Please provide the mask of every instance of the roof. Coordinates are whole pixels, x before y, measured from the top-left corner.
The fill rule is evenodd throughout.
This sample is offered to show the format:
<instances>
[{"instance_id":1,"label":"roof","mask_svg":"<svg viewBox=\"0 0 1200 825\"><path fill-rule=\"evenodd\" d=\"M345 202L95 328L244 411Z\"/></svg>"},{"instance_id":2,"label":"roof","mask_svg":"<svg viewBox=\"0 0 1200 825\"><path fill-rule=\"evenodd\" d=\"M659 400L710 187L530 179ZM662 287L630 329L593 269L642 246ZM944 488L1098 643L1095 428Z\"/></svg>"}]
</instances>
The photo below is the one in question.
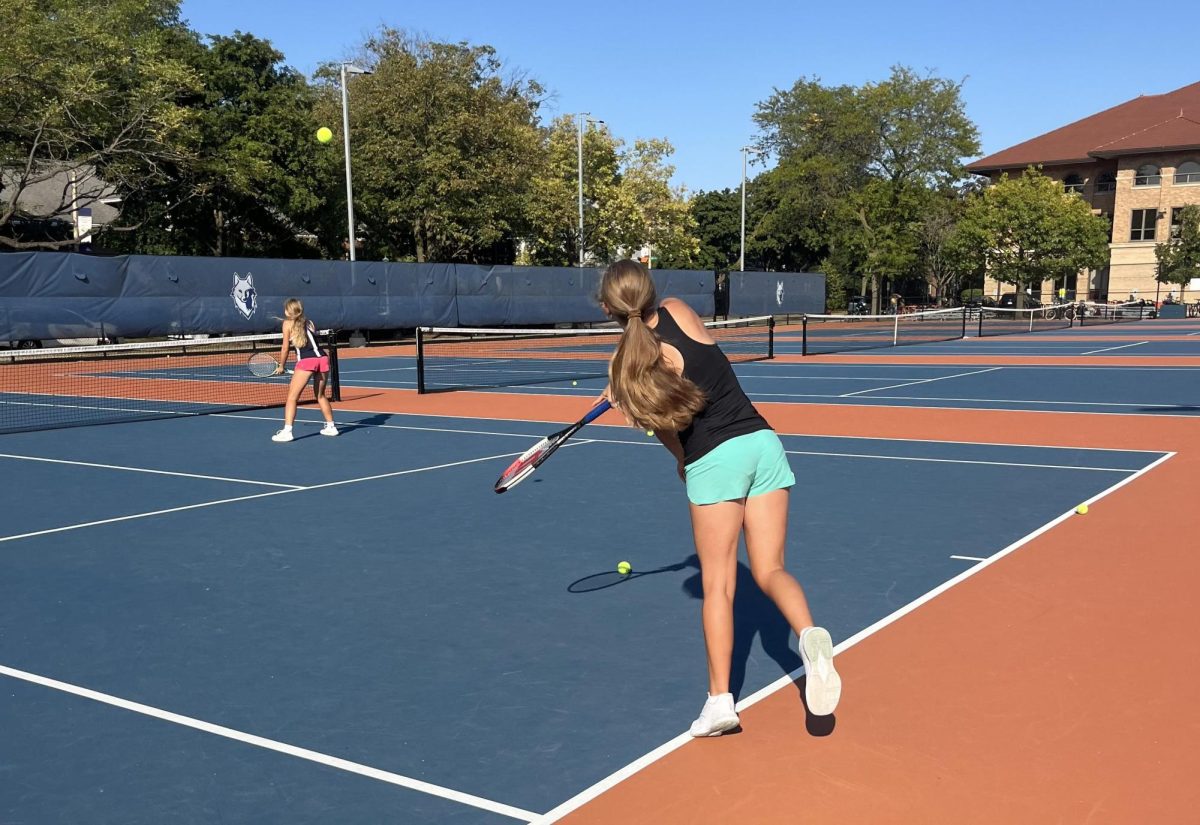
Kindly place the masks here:
<instances>
[{"instance_id":1,"label":"roof","mask_svg":"<svg viewBox=\"0 0 1200 825\"><path fill-rule=\"evenodd\" d=\"M23 189L18 192L16 186L19 169L0 170L0 207L7 208L16 196L18 214L25 217L39 219L57 218L70 220L70 210L71 192L69 170L63 169L58 171L48 170L39 175ZM76 175L76 195L80 208L91 208L94 222L100 225L113 221L120 213L112 204L116 192L113 187L97 177L93 169L85 166L74 170Z\"/></svg>"},{"instance_id":2,"label":"roof","mask_svg":"<svg viewBox=\"0 0 1200 825\"><path fill-rule=\"evenodd\" d=\"M979 173L1037 165L1054 165L1092 162L1098 159L1158 151L1200 149L1200 81L1165 94L1144 95L967 164L968 171Z\"/></svg>"}]
</instances>

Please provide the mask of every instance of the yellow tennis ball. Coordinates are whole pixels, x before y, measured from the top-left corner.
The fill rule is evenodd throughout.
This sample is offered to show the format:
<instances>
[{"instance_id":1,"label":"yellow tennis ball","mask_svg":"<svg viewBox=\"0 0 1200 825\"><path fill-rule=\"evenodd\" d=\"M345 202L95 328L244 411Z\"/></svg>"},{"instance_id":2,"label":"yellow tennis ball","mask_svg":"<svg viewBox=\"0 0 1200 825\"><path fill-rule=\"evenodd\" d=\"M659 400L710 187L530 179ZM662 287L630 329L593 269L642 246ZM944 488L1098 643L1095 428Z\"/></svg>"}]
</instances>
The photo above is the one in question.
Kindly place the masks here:
<instances>
[{"instance_id":1,"label":"yellow tennis ball","mask_svg":"<svg viewBox=\"0 0 1200 825\"><path fill-rule=\"evenodd\" d=\"M651 437L655 435L653 430L646 430L646 435Z\"/></svg>"},{"instance_id":2,"label":"yellow tennis ball","mask_svg":"<svg viewBox=\"0 0 1200 825\"><path fill-rule=\"evenodd\" d=\"M1089 509L1087 504L1080 504L1076 509L1076 513L1081 514L1079 515L1087 514Z\"/></svg>"},{"instance_id":3,"label":"yellow tennis ball","mask_svg":"<svg viewBox=\"0 0 1200 825\"><path fill-rule=\"evenodd\" d=\"M632 568L630 563L626 561L620 561L617 566L617 571L622 575L627 575L631 572Z\"/></svg>"},{"instance_id":4,"label":"yellow tennis ball","mask_svg":"<svg viewBox=\"0 0 1200 825\"><path fill-rule=\"evenodd\" d=\"M333 134L331 130L327 127L321 127L317 130L316 134L318 141L322 143L327 143L332 140Z\"/></svg>"},{"instance_id":5,"label":"yellow tennis ball","mask_svg":"<svg viewBox=\"0 0 1200 825\"><path fill-rule=\"evenodd\" d=\"M574 381L571 382L572 386L577 386L577 381L572 380Z\"/></svg>"}]
</instances>

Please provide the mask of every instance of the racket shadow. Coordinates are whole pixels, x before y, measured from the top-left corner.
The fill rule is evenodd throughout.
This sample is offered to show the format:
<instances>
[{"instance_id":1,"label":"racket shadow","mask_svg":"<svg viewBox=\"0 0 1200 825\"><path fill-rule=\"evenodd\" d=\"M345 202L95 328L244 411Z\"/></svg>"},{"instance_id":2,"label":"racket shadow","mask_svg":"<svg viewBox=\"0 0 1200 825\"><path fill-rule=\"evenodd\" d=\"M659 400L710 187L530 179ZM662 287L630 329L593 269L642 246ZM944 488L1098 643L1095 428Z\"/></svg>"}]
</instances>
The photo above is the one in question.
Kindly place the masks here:
<instances>
[{"instance_id":1,"label":"racket shadow","mask_svg":"<svg viewBox=\"0 0 1200 825\"><path fill-rule=\"evenodd\" d=\"M643 571L634 571L627 574L622 574L614 570L589 575L572 582L567 588L568 592L577 594L593 592L624 584L636 579L647 576L680 571L690 567L698 568L698 558L694 555L685 561L651 570Z\"/></svg>"}]
</instances>

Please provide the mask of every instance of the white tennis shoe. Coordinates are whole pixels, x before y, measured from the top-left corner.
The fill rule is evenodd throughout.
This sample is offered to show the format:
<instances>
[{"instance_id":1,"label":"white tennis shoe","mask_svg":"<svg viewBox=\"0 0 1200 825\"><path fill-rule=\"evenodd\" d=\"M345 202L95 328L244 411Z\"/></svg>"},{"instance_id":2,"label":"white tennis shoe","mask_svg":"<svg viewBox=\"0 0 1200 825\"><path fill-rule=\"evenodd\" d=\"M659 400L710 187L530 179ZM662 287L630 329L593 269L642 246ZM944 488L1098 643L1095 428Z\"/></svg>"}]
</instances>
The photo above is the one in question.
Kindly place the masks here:
<instances>
[{"instance_id":1,"label":"white tennis shoe","mask_svg":"<svg viewBox=\"0 0 1200 825\"><path fill-rule=\"evenodd\" d=\"M733 697L731 693L724 693L714 696L710 694L699 716L691 725L690 734L694 737L705 737L716 736L739 725L739 717L735 710Z\"/></svg>"},{"instance_id":2,"label":"white tennis shoe","mask_svg":"<svg viewBox=\"0 0 1200 825\"><path fill-rule=\"evenodd\" d=\"M289 442L293 440L294 436L290 427L286 427L276 432L272 437L273 442Z\"/></svg>"},{"instance_id":3,"label":"white tennis shoe","mask_svg":"<svg viewBox=\"0 0 1200 825\"><path fill-rule=\"evenodd\" d=\"M805 668L806 677L805 698L810 713L819 716L829 715L833 713L840 699L842 683L833 663L833 644L830 635L826 629L814 626L802 631L799 638L799 652Z\"/></svg>"},{"instance_id":4,"label":"white tennis shoe","mask_svg":"<svg viewBox=\"0 0 1200 825\"><path fill-rule=\"evenodd\" d=\"M338 436L339 432L336 426L333 422L327 422L320 431L320 434L324 436Z\"/></svg>"}]
</instances>

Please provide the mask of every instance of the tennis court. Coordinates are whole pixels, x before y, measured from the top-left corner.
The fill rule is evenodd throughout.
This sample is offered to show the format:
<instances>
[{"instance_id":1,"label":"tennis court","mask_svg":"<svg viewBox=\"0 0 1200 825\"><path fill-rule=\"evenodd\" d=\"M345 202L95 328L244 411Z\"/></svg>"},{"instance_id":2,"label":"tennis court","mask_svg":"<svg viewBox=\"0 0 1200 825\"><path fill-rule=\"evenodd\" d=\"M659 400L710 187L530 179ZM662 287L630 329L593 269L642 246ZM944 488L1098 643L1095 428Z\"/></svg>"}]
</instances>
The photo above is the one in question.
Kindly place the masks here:
<instances>
[{"instance_id":1,"label":"tennis court","mask_svg":"<svg viewBox=\"0 0 1200 825\"><path fill-rule=\"evenodd\" d=\"M1117 645L1122 628L1092 609L1118 590L1143 629L1179 617L1171 588L1191 574L1188 559L1158 557L1181 545L1155 515L1160 497L1194 472L1196 325L1141 322L1121 332L1138 340L1182 337L1181 353L1132 370L1077 354L1075 365L947 365L918 345L853 356L787 357L786 330L779 330L776 359L747 358L736 370L782 437L799 482L792 499L788 562L843 654L847 701L832 720L807 720L798 690L803 678L788 628L740 567L733 686L743 712L743 733L697 743L682 734L703 697L705 676L698 575L683 492L658 442L608 416L582 432L518 490L496 497L490 484L513 456L584 409L604 380L570 371L481 391L416 394L412 348L342 350L338 439L318 438L319 414L303 408L293 444L270 442L280 411L247 407L116 424L6 433L0 451L14 497L6 497L0 589L0 678L8 698L0 710L3 822L83 821L432 822L797 821L792 800L735 796L691 800L681 776L719 786L788 775L821 821L862 821L862 809L924 791L947 813L984 793L997 817L1047 808L989 785L981 776L1023 777L1022 748L1094 765L1080 732L1107 727L1080 710L1124 691L1092 680L1112 663L1096 656L1096 625ZM1185 731L1170 732L1181 688L1173 682L1148 706L1110 711L1157 736L1156 792L1188 766L1179 758ZM177 365L152 377L172 414L180 386L253 383ZM1019 678L1039 665L1014 654L1035 628L1057 664L1034 686ZM965 790L937 795L930 760L960 759L982 747L988 754L949 771ZM1064 811L1075 810L1060 784L1148 780L1124 775L1058 776ZM976 359L988 340L945 342L956 357ZM1141 544L1137 569L1105 535ZM142 388L122 410L144 410L150 379L136 380ZM96 406L94 393L59 397L70 408ZM851 804L824 776L859 784ZM1173 674L1176 660L1153 659L1145 674ZM135 379L106 367L106 389ZM572 369L596 371L591 351ZM1019 734L997 749L997 730ZM999 708L990 687L1009 691ZM28 389L5 400L27 404Z\"/></svg>"}]
</instances>

